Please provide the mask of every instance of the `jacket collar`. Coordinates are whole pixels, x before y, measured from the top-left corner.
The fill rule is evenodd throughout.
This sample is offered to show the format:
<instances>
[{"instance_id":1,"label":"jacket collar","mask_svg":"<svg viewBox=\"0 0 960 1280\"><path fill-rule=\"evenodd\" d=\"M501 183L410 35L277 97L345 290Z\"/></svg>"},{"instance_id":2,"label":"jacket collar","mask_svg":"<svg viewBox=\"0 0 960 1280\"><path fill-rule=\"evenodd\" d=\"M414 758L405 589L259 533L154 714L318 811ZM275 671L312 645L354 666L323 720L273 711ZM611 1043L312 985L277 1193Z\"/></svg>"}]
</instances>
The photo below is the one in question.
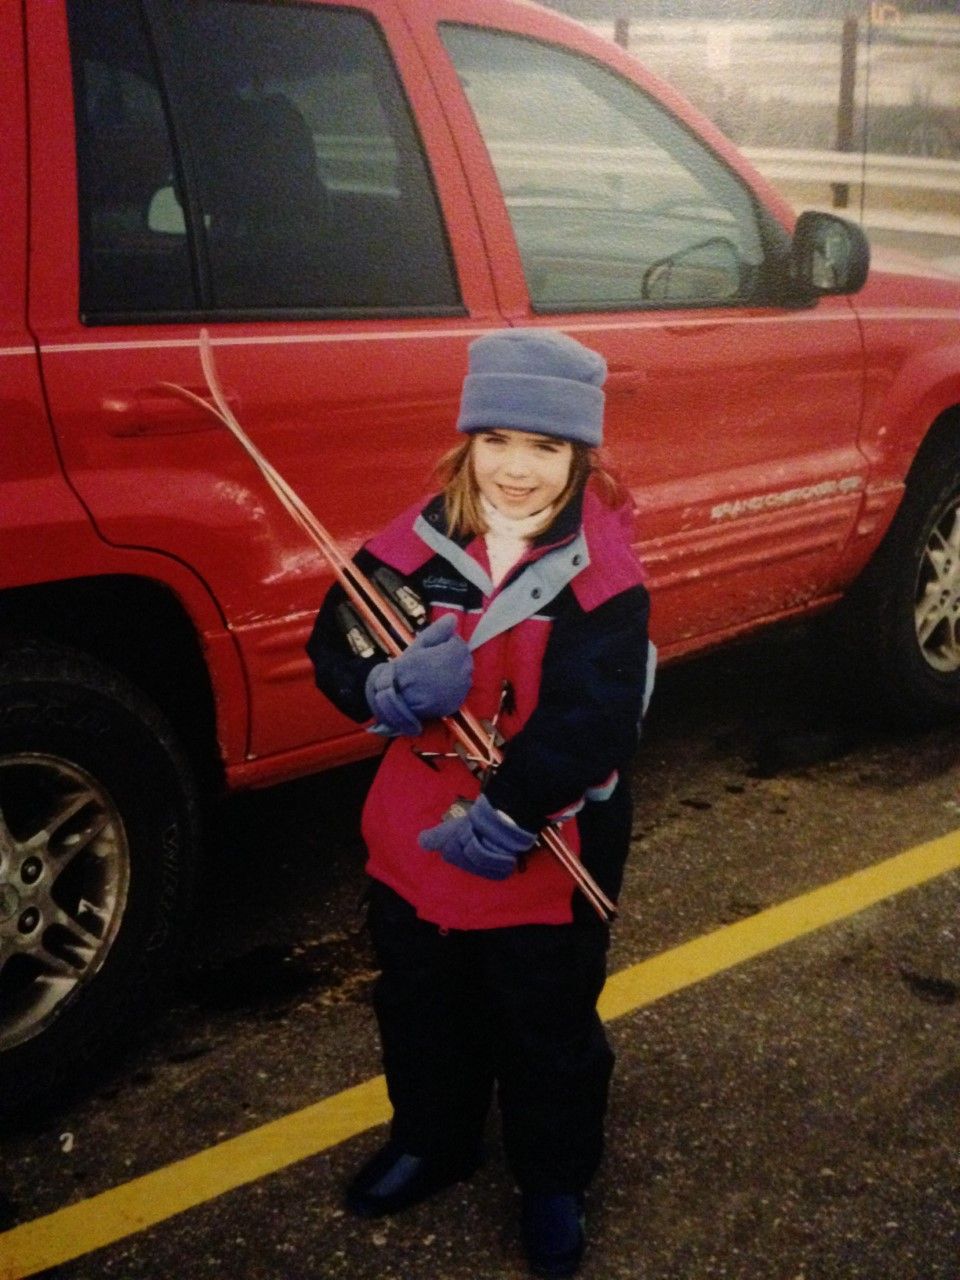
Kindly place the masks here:
<instances>
[{"instance_id":1,"label":"jacket collar","mask_svg":"<svg viewBox=\"0 0 960 1280\"><path fill-rule=\"evenodd\" d=\"M590 562L586 539L580 525L582 506L582 491L533 542L529 550L495 594L492 581L484 568L466 549L473 536L454 538L448 533L442 496L432 499L416 519L413 530L425 543L487 597L494 596L470 638L469 645L473 649L535 615L548 605Z\"/></svg>"}]
</instances>

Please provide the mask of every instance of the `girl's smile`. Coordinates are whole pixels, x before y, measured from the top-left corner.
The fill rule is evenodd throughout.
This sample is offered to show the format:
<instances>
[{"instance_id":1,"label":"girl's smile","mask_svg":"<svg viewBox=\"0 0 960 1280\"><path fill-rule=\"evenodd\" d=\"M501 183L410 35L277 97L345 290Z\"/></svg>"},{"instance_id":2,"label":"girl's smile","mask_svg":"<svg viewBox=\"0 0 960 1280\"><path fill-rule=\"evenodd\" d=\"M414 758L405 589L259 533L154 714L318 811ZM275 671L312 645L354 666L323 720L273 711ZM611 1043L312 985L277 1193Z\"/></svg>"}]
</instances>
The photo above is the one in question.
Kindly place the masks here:
<instances>
[{"instance_id":1,"label":"girl's smile","mask_svg":"<svg viewBox=\"0 0 960 1280\"><path fill-rule=\"evenodd\" d=\"M497 428L479 432L472 436L471 457L474 477L480 493L502 514L519 519L531 516L553 504L563 492L569 480L574 449L570 442L553 437L514 430Z\"/></svg>"}]
</instances>

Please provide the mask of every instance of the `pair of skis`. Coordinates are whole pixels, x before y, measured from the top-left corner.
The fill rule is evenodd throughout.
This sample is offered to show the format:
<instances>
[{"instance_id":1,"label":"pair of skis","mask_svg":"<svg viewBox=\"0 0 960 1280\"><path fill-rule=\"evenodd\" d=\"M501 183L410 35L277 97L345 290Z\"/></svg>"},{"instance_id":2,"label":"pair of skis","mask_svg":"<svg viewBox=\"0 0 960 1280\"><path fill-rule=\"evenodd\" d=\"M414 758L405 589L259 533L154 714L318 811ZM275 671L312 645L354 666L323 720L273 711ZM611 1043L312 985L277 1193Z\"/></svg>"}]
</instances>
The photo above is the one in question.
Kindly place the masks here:
<instances>
[{"instance_id":1,"label":"pair of skis","mask_svg":"<svg viewBox=\"0 0 960 1280\"><path fill-rule=\"evenodd\" d=\"M174 383L161 384L167 389L207 411L227 428L246 452L292 519L326 558L365 627L389 657L398 656L412 641L415 634L407 618L379 592L371 581L351 561L305 503L244 432L231 409L219 381L209 335L204 328L199 335L200 359L212 400L206 399ZM601 919L608 922L616 916L616 905L606 896L566 842L557 826L548 824L539 835L539 843L561 863ZM487 768L495 769L503 757L495 732L485 727L466 705L443 721L463 750L469 768L469 760L482 760Z\"/></svg>"}]
</instances>

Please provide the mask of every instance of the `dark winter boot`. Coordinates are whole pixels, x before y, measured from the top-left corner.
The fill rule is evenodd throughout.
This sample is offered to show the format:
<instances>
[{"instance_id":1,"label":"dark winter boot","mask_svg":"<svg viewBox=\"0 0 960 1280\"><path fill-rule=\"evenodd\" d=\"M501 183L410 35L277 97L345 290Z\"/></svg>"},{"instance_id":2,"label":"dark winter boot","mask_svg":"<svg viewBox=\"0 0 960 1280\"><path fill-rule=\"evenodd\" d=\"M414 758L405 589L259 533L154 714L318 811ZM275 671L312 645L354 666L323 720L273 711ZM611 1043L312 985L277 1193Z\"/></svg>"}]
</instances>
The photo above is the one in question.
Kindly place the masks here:
<instances>
[{"instance_id":1,"label":"dark winter boot","mask_svg":"<svg viewBox=\"0 0 960 1280\"><path fill-rule=\"evenodd\" d=\"M547 1280L557 1280L574 1276L579 1269L585 1246L584 1217L584 1197L580 1194L553 1194L524 1192L522 1197L521 1230L523 1245L532 1273Z\"/></svg>"},{"instance_id":2,"label":"dark winter boot","mask_svg":"<svg viewBox=\"0 0 960 1280\"><path fill-rule=\"evenodd\" d=\"M358 1216L370 1218L393 1214L417 1204L449 1186L470 1176L481 1164L482 1154L477 1148L462 1157L429 1157L412 1155L403 1151L391 1140L366 1162L348 1186L345 1197L345 1207Z\"/></svg>"}]
</instances>

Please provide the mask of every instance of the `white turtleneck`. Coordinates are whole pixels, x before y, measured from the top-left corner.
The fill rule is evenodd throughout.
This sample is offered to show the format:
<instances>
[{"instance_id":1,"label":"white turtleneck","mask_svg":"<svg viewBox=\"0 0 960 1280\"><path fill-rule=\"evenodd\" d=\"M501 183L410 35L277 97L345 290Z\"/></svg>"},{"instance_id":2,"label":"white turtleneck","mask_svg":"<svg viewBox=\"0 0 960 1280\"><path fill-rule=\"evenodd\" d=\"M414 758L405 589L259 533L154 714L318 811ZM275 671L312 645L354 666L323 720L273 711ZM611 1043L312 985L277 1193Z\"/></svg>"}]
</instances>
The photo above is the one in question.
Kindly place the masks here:
<instances>
[{"instance_id":1,"label":"white turtleneck","mask_svg":"<svg viewBox=\"0 0 960 1280\"><path fill-rule=\"evenodd\" d=\"M498 585L529 547L535 534L543 528L548 519L550 508L546 508L527 517L513 518L502 513L481 494L480 505L487 528L485 543L490 564L491 576L494 586Z\"/></svg>"}]
</instances>

